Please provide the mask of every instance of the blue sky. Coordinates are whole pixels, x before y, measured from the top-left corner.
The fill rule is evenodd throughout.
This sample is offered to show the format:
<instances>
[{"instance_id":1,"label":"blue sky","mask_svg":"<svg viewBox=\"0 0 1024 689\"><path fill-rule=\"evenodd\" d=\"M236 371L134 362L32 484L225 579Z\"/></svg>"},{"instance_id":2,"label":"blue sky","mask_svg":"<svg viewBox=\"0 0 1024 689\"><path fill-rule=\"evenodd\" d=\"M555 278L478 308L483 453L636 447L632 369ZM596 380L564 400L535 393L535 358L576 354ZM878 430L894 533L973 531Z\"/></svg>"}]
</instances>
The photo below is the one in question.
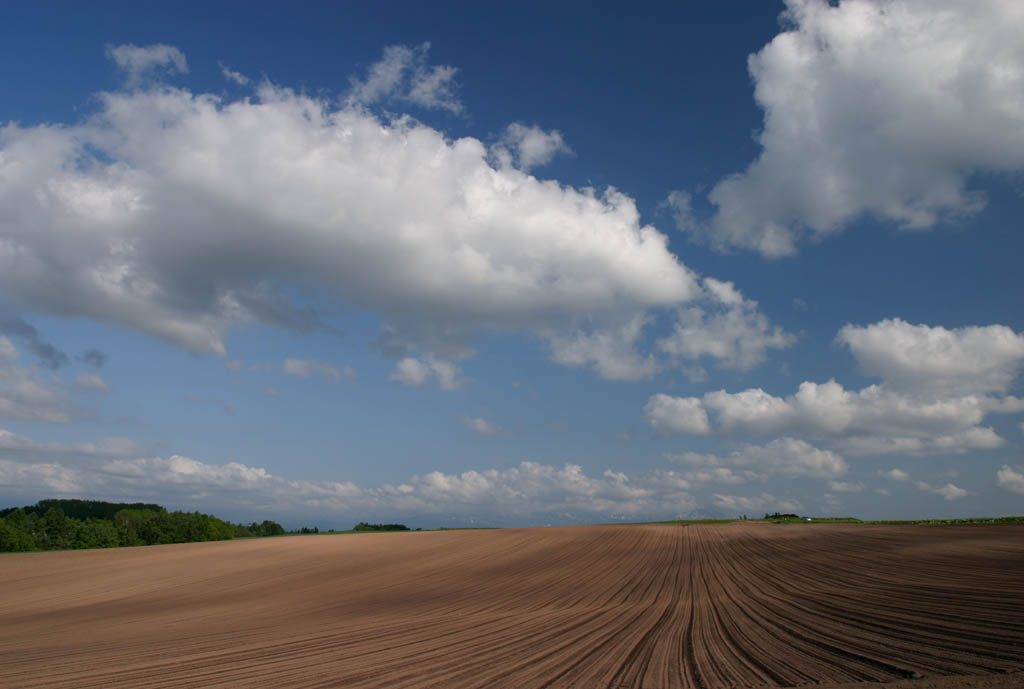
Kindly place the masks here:
<instances>
[{"instance_id":1,"label":"blue sky","mask_svg":"<svg viewBox=\"0 0 1024 689\"><path fill-rule=\"evenodd\" d=\"M415 525L568 523L788 511L884 518L1024 513L1024 318L1020 310L1024 149L1024 17L1018 3L844 2L790 1L733 8L717 5L679 7L541 3L504 9L455 3L308 6L294 13L273 5L212 3L167 9L132 5L17 7L0 30L4 97L0 102L0 206L0 503L18 504L49 496L150 501L244 520L270 518L337 528L359 520L403 520Z\"/></svg>"}]
</instances>

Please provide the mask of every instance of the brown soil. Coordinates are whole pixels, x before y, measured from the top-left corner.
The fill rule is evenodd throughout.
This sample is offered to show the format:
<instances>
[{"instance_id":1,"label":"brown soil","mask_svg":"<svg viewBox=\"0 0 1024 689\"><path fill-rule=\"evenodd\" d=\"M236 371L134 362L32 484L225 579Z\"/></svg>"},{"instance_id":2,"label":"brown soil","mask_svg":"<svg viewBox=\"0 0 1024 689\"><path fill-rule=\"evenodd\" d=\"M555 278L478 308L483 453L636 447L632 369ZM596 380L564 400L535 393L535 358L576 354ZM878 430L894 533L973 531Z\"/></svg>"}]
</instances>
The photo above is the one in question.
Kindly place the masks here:
<instances>
[{"instance_id":1,"label":"brown soil","mask_svg":"<svg viewBox=\"0 0 1024 689\"><path fill-rule=\"evenodd\" d=\"M0 687L445 687L690 687L702 689L820 685L844 689L888 683L894 689L1005 689L1024 686L1024 526L890 527L737 523L725 525L650 525L297 537L110 550L0 555Z\"/></svg>"}]
</instances>

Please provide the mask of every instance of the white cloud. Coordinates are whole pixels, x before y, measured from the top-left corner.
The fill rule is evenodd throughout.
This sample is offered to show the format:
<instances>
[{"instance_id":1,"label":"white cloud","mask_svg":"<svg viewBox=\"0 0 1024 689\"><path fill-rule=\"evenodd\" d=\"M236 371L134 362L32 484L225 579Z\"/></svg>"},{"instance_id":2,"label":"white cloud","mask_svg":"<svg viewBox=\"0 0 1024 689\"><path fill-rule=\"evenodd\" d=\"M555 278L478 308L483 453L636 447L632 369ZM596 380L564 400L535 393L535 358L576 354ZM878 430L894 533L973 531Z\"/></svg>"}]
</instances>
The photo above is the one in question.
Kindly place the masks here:
<instances>
[{"instance_id":1,"label":"white cloud","mask_svg":"<svg viewBox=\"0 0 1024 689\"><path fill-rule=\"evenodd\" d=\"M237 71L231 69L223 63L218 63L221 69L222 74L224 78L235 83L240 86L245 86L249 84L250 80L247 76Z\"/></svg>"},{"instance_id":2,"label":"white cloud","mask_svg":"<svg viewBox=\"0 0 1024 689\"><path fill-rule=\"evenodd\" d=\"M75 380L75 386L82 390L94 392L108 392L109 389L105 382L99 375L83 373L77 376Z\"/></svg>"},{"instance_id":3,"label":"white cloud","mask_svg":"<svg viewBox=\"0 0 1024 689\"><path fill-rule=\"evenodd\" d=\"M1003 325L973 326L949 330L941 326L913 325L899 319L889 319L866 326L845 325L835 339L849 348L864 373L881 377L890 389L918 393L949 395L983 394L1005 392L1016 377L1024 361L1024 336Z\"/></svg>"},{"instance_id":4,"label":"white cloud","mask_svg":"<svg viewBox=\"0 0 1024 689\"><path fill-rule=\"evenodd\" d=\"M340 370L328 364L314 360L308 360L288 358L283 362L283 371L287 374L294 376L307 378L313 375L336 381L355 376L355 370L347 366Z\"/></svg>"},{"instance_id":5,"label":"white cloud","mask_svg":"<svg viewBox=\"0 0 1024 689\"><path fill-rule=\"evenodd\" d=\"M396 362L395 369L389 379L411 387L421 387L432 378L436 379L441 389L447 391L453 391L461 389L463 381L459 379L459 369L454 363L436 358L428 354L423 360L413 357L406 357Z\"/></svg>"},{"instance_id":6,"label":"white cloud","mask_svg":"<svg viewBox=\"0 0 1024 689\"><path fill-rule=\"evenodd\" d=\"M554 131L547 132L536 125L528 127L520 123L511 123L506 129L498 143L491 150L501 167L514 166L525 172L534 167L545 165L559 154L571 155L573 151L564 141L560 132Z\"/></svg>"},{"instance_id":7,"label":"white cloud","mask_svg":"<svg viewBox=\"0 0 1024 689\"><path fill-rule=\"evenodd\" d=\"M501 427L480 417L475 418L464 416L459 416L459 422L463 425L481 436L495 436L502 432Z\"/></svg>"},{"instance_id":8,"label":"white cloud","mask_svg":"<svg viewBox=\"0 0 1024 689\"><path fill-rule=\"evenodd\" d=\"M945 499L951 501L956 500L968 495L968 491L960 488L951 483L947 483L946 485L933 490L936 494L940 495Z\"/></svg>"},{"instance_id":9,"label":"white cloud","mask_svg":"<svg viewBox=\"0 0 1024 689\"><path fill-rule=\"evenodd\" d=\"M822 478L831 479L844 475L849 468L843 458L833 452L816 448L804 441L787 437L776 439L764 446L746 445L725 456L689 452L666 456L669 461L696 469L707 469L726 468L733 472L737 471L748 480L762 480L768 477L777 476L788 478ZM728 482L739 482L732 473L724 475Z\"/></svg>"},{"instance_id":10,"label":"white cloud","mask_svg":"<svg viewBox=\"0 0 1024 689\"><path fill-rule=\"evenodd\" d=\"M463 106L455 94L454 78L459 70L447 65L428 66L427 59L430 43L426 42L416 47L400 45L389 46L384 49L382 59L370 67L364 80L350 78L351 89L348 98L351 104L369 105L380 102L397 101L410 103L428 109L441 109L457 114L463 110Z\"/></svg>"},{"instance_id":11,"label":"white cloud","mask_svg":"<svg viewBox=\"0 0 1024 689\"><path fill-rule=\"evenodd\" d=\"M991 427L980 425L988 413L1014 413L1024 410L1024 400L1011 396L995 396L1008 390L1024 360L1024 339L1003 326L949 330L941 327L913 326L898 320L888 320L864 327L845 326L836 339L849 347L866 372L882 376L884 382L853 391L832 380L822 383L803 381L794 394L780 398L757 387L734 393L719 389L674 405L672 397L653 395L644 410L649 423L660 431L693 432L686 420L695 416L709 420L695 429L701 435L714 431L752 435L799 434L828 441L836 451L851 455L905 454L910 455L953 454L1000 448L1006 443ZM717 298L724 303L736 303L743 299L728 283L718 283L726 287Z\"/></svg>"},{"instance_id":12,"label":"white cloud","mask_svg":"<svg viewBox=\"0 0 1024 689\"><path fill-rule=\"evenodd\" d=\"M943 435L916 437L892 437L854 436L837 441L837 446L851 456L877 456L895 454L921 456L939 454L963 454L973 450L990 450L999 448L1005 445L1005 440L990 427L975 426L965 430Z\"/></svg>"},{"instance_id":13,"label":"white cloud","mask_svg":"<svg viewBox=\"0 0 1024 689\"><path fill-rule=\"evenodd\" d=\"M858 493L864 491L864 485L861 483L857 483L838 481L829 481L829 490L833 492L844 493Z\"/></svg>"},{"instance_id":14,"label":"white cloud","mask_svg":"<svg viewBox=\"0 0 1024 689\"><path fill-rule=\"evenodd\" d=\"M769 512L798 513L803 509L799 501L791 499L779 499L767 493L762 493L758 496L749 497L715 494L714 501L717 507L730 512L739 513Z\"/></svg>"},{"instance_id":15,"label":"white cloud","mask_svg":"<svg viewBox=\"0 0 1024 689\"><path fill-rule=\"evenodd\" d=\"M674 190L669 192L665 200L662 202L660 207L668 209L677 228L685 232L696 230L700 226L697 220L692 205L692 194L683 190Z\"/></svg>"},{"instance_id":16,"label":"white cloud","mask_svg":"<svg viewBox=\"0 0 1024 689\"><path fill-rule=\"evenodd\" d=\"M997 485L1005 489L1024 496L1024 473L1013 468L1008 465L1003 465L997 472Z\"/></svg>"},{"instance_id":17,"label":"white cloud","mask_svg":"<svg viewBox=\"0 0 1024 689\"><path fill-rule=\"evenodd\" d=\"M953 501L969 495L969 492L951 483L938 487L934 487L928 483L923 481L915 481L915 485L919 490L939 495L948 501Z\"/></svg>"},{"instance_id":18,"label":"white cloud","mask_svg":"<svg viewBox=\"0 0 1024 689\"><path fill-rule=\"evenodd\" d=\"M576 463L557 466L525 461L505 469L469 470L451 475L435 470L400 484L363 487L349 481L314 481L289 479L243 463L209 464L179 455L135 458L128 447L119 448L125 453L72 451L73 446L46 446L0 431L0 482L10 494L73 494L78 497L156 500L170 506L203 507L216 513L247 508L284 513L315 512L326 517L426 516L504 518L549 518L564 522L631 517L679 516L695 507L688 484L677 472L663 471L632 475L607 470L598 475L589 475ZM9 448L14 445L28 447L25 451Z\"/></svg>"},{"instance_id":19,"label":"white cloud","mask_svg":"<svg viewBox=\"0 0 1024 689\"><path fill-rule=\"evenodd\" d=\"M677 398L658 393L652 396L645 407L644 412L652 428L660 432L684 433L692 435L706 435L711 431L707 413L698 398Z\"/></svg>"},{"instance_id":20,"label":"white cloud","mask_svg":"<svg viewBox=\"0 0 1024 689\"><path fill-rule=\"evenodd\" d=\"M905 481L909 479L909 474L906 472L898 468L894 468L890 470L882 472L879 475L894 481Z\"/></svg>"},{"instance_id":21,"label":"white cloud","mask_svg":"<svg viewBox=\"0 0 1024 689\"><path fill-rule=\"evenodd\" d=\"M185 56L178 48L163 44L156 44L145 46L137 46L133 44L125 44L116 46L108 45L106 49L107 57L113 61L127 75L129 86L138 85L143 76L159 68L163 68L172 73L185 73L189 71Z\"/></svg>"},{"instance_id":22,"label":"white cloud","mask_svg":"<svg viewBox=\"0 0 1024 689\"><path fill-rule=\"evenodd\" d=\"M972 173L1015 171L1024 168L1024 73L1022 69L1024 6L1014 0L921 0L842 2L836 6L817 0L787 0L787 28L748 61L756 102L764 111L760 156L744 171L721 180L708 195L717 210L709 225L696 232L718 248L741 247L772 256L791 254L803 237L821 238L840 231L861 215L870 215L908 229L922 229L984 207L984 197L966 186Z\"/></svg>"},{"instance_id":23,"label":"white cloud","mask_svg":"<svg viewBox=\"0 0 1024 689\"><path fill-rule=\"evenodd\" d=\"M771 435L794 432L830 439L846 452L857 455L962 453L974 449L994 449L1005 443L991 428L977 425L992 408L985 399L971 396L933 401L922 401L890 392L877 385L865 388L858 392L848 391L834 381L818 384L804 381L795 394L782 399L759 389L749 389L735 394L720 390L707 393L699 400L699 410L713 416L717 426L724 432L752 435ZM675 421L668 410L673 408L672 401L679 398L652 396L644 410L651 427L678 432L688 432L683 419ZM699 413L691 397L686 399L685 418Z\"/></svg>"},{"instance_id":24,"label":"white cloud","mask_svg":"<svg viewBox=\"0 0 1024 689\"><path fill-rule=\"evenodd\" d=\"M644 317L635 317L621 327L587 333L580 330L566 334L549 333L547 338L551 348L551 359L561 365L573 367L592 365L601 377L611 380L640 380L653 378L659 367L653 355L644 356L636 351L636 345L648 320Z\"/></svg>"},{"instance_id":25,"label":"white cloud","mask_svg":"<svg viewBox=\"0 0 1024 689\"><path fill-rule=\"evenodd\" d=\"M366 310L392 324L409 351L448 362L464 355L475 331L532 331L551 345L554 360L571 365L591 365L606 378L647 378L661 368L641 330L655 314L701 300L708 306L702 318L685 322L686 334L719 365L747 367L787 338L756 313L753 301L722 302L726 283L700 278L669 251L667 236L642 222L634 201L617 190L575 189L492 164L485 144L473 138L454 139L409 118L380 119L358 105L338 107L264 82L249 96L235 100L160 85L97 95L98 111L84 123L0 128L0 205L6 212L0 235L0 290L24 307L127 325L192 351L225 354L225 336L232 324L254 321L301 330L327 329L313 310L291 301L280 285L296 281L322 287L349 308ZM387 92L386 64L360 86L367 98Z\"/></svg>"},{"instance_id":26,"label":"white cloud","mask_svg":"<svg viewBox=\"0 0 1024 689\"><path fill-rule=\"evenodd\" d=\"M695 360L705 356L714 359L723 367L748 370L763 361L768 349L789 347L797 340L778 326L772 326L767 318L757 310L757 301L745 299L732 283L704 277L702 286L709 297L705 305L679 309L677 322L671 335L658 341L658 348L674 357Z\"/></svg>"},{"instance_id":27,"label":"white cloud","mask_svg":"<svg viewBox=\"0 0 1024 689\"><path fill-rule=\"evenodd\" d=\"M36 370L17 365L18 352L6 337L0 335L0 418L57 423L67 423L70 419L71 406L65 395L38 375Z\"/></svg>"}]
</instances>

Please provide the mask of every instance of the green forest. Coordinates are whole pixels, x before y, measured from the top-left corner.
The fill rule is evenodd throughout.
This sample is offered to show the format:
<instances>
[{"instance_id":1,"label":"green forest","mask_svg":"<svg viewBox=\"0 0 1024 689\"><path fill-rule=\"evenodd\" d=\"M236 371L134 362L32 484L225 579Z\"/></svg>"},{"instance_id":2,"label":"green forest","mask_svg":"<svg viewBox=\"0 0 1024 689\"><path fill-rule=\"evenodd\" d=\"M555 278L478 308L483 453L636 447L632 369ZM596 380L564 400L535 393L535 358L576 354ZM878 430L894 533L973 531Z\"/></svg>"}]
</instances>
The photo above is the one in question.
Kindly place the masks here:
<instances>
[{"instance_id":1,"label":"green forest","mask_svg":"<svg viewBox=\"0 0 1024 689\"><path fill-rule=\"evenodd\" d=\"M16 552L119 547L224 540L239 538L283 535L285 531L280 524L267 520L260 523L236 524L199 512L168 511L160 505L141 503L113 503L100 501L47 499L39 501L36 505L0 510L0 552Z\"/></svg>"}]
</instances>

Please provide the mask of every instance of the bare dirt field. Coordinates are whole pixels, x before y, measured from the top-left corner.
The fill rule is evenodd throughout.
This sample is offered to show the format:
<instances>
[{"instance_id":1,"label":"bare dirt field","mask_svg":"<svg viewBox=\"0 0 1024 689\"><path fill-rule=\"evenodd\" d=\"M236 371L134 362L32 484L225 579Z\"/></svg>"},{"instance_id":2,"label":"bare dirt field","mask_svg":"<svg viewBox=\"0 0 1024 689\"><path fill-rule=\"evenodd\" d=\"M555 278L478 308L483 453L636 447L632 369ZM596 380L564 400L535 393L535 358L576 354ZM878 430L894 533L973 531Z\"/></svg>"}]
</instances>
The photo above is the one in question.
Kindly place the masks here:
<instances>
[{"instance_id":1,"label":"bare dirt field","mask_svg":"<svg viewBox=\"0 0 1024 689\"><path fill-rule=\"evenodd\" d=\"M736 523L723 525L609 526L300 537L88 551L0 555L0 686L7 687L573 687L783 687L819 684L837 688L886 685L900 689L1024 687L1024 526L912 527Z\"/></svg>"}]
</instances>

